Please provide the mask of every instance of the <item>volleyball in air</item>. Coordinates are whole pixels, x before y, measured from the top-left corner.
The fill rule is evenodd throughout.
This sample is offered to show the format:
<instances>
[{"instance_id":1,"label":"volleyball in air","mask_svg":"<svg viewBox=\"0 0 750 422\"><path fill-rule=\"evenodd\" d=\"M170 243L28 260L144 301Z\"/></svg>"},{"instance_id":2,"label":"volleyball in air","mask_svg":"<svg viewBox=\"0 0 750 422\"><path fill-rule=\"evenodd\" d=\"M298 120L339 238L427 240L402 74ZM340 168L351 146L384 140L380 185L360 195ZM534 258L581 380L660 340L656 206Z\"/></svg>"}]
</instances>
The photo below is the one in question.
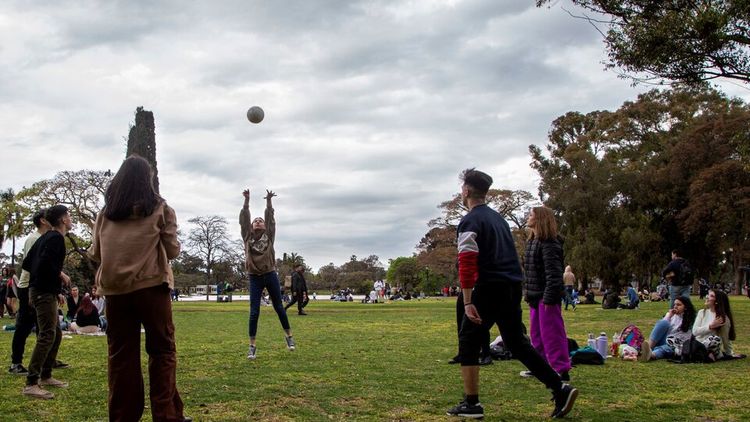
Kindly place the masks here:
<instances>
[{"instance_id":1,"label":"volleyball in air","mask_svg":"<svg viewBox=\"0 0 750 422\"><path fill-rule=\"evenodd\" d=\"M250 122L256 124L260 123L264 118L264 112L262 108L258 106L253 106L248 109L247 113L247 117Z\"/></svg>"}]
</instances>

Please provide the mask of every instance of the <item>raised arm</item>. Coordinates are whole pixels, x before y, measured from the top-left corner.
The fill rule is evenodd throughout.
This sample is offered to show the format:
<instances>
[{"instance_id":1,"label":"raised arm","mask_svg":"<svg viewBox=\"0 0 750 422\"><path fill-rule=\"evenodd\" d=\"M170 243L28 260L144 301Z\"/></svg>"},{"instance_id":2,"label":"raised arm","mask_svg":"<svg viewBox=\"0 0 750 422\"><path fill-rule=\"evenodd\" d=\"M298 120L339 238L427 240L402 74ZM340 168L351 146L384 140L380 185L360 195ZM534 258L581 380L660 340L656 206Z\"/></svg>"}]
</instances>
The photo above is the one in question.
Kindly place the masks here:
<instances>
[{"instance_id":1,"label":"raised arm","mask_svg":"<svg viewBox=\"0 0 750 422\"><path fill-rule=\"evenodd\" d=\"M251 232L251 219L249 208L249 196L250 192L249 189L245 189L242 193L244 198L243 206L240 213L239 217L239 221L241 228L241 233L242 239L246 242L248 237Z\"/></svg>"},{"instance_id":2,"label":"raised arm","mask_svg":"<svg viewBox=\"0 0 750 422\"><path fill-rule=\"evenodd\" d=\"M274 210L272 204L272 197L275 197L276 195L273 191L267 190L267 195L263 198L267 200L266 201L265 217L264 215L266 230L270 238L273 239L275 238L275 225Z\"/></svg>"}]
</instances>

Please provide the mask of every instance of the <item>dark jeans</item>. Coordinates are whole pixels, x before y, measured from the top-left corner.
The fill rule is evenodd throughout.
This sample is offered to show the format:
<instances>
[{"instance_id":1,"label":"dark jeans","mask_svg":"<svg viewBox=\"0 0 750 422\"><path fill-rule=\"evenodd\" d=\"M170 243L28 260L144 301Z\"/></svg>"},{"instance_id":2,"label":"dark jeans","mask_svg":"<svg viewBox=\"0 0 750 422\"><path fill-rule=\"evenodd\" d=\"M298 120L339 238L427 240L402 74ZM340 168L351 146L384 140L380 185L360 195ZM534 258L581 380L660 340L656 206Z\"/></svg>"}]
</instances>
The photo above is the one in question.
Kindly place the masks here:
<instances>
[{"instance_id":1,"label":"dark jeans","mask_svg":"<svg viewBox=\"0 0 750 422\"><path fill-rule=\"evenodd\" d=\"M263 289L267 289L275 311L277 314L281 324L285 330L290 330L290 325L282 301L278 275L273 271L260 275L251 274L249 283L250 297L250 306L249 337L254 338L257 332L257 326L260 313L260 305Z\"/></svg>"},{"instance_id":2,"label":"dark jeans","mask_svg":"<svg viewBox=\"0 0 750 422\"><path fill-rule=\"evenodd\" d=\"M569 305L572 305L575 310L576 306L575 302L572 297L573 293L573 287L571 286L566 286L565 289L565 295L564 300L565 306L565 310L567 310Z\"/></svg>"},{"instance_id":3,"label":"dark jeans","mask_svg":"<svg viewBox=\"0 0 750 422\"><path fill-rule=\"evenodd\" d=\"M538 379L553 391L559 391L562 385L560 377L540 355L523 333L524 329L521 306L522 291L521 283L516 282L496 281L491 283L477 284L474 289L472 296L472 302L476 307L483 324L476 324L464 317L459 335L459 351L462 366L473 366L477 365L480 349L488 331L494 324L498 324L504 344L511 352L513 356L523 363L534 375Z\"/></svg>"},{"instance_id":4,"label":"dark jeans","mask_svg":"<svg viewBox=\"0 0 750 422\"><path fill-rule=\"evenodd\" d=\"M107 335L108 347L108 384L109 388L108 403L110 421L139 421L144 411L144 386L141 368L141 346L140 333L142 324L145 331L145 345L149 360L148 364L150 391L150 408L153 421L183 421L183 403L176 387L176 349L174 337L175 330L172 318L171 300L168 287L163 284L158 286L138 290L123 295L107 295L105 312L108 323Z\"/></svg>"},{"instance_id":5,"label":"dark jeans","mask_svg":"<svg viewBox=\"0 0 750 422\"><path fill-rule=\"evenodd\" d=\"M12 342L12 364L22 364L26 341L31 332L36 321L36 314L33 308L29 304L29 288L17 288L18 294L19 308L16 317L16 324Z\"/></svg>"},{"instance_id":6,"label":"dark jeans","mask_svg":"<svg viewBox=\"0 0 750 422\"><path fill-rule=\"evenodd\" d=\"M305 305L306 307L310 299L305 297L305 291L299 291L294 293L292 296L292 300L285 306L285 310L297 303L298 311L301 314Z\"/></svg>"},{"instance_id":7,"label":"dark jeans","mask_svg":"<svg viewBox=\"0 0 750 422\"><path fill-rule=\"evenodd\" d=\"M457 297L456 306L457 330L459 337L460 337L461 326L464 318L465 312L465 306L463 300L463 293L464 292L460 291ZM480 352L480 357L483 359L490 356L490 332L488 327L486 334L482 340Z\"/></svg>"},{"instance_id":8,"label":"dark jeans","mask_svg":"<svg viewBox=\"0 0 750 422\"><path fill-rule=\"evenodd\" d=\"M36 312L37 336L37 341L31 357L28 369L27 381L27 385L33 385L37 384L40 378L46 379L51 377L52 367L56 359L62 336L58 321L58 308L57 295L53 293L39 292L34 288L30 288L29 292L31 300Z\"/></svg>"}]
</instances>

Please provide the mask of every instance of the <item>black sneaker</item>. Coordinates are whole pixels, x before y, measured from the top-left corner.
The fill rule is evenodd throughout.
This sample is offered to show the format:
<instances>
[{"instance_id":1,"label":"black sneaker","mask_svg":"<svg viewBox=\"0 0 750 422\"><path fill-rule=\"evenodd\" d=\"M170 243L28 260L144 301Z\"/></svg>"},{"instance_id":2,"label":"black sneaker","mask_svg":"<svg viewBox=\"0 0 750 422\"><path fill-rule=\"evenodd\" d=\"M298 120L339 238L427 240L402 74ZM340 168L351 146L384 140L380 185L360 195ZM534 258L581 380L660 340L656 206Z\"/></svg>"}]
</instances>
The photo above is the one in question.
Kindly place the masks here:
<instances>
[{"instance_id":1,"label":"black sneaker","mask_svg":"<svg viewBox=\"0 0 750 422\"><path fill-rule=\"evenodd\" d=\"M480 358L479 361L479 365L482 366L489 365L493 364L493 360L491 356L485 356L487 357Z\"/></svg>"},{"instance_id":2,"label":"black sneaker","mask_svg":"<svg viewBox=\"0 0 750 422\"><path fill-rule=\"evenodd\" d=\"M569 371L564 371L558 374L560 375L562 381L566 381L564 382L570 381L570 376Z\"/></svg>"},{"instance_id":3,"label":"black sneaker","mask_svg":"<svg viewBox=\"0 0 750 422\"><path fill-rule=\"evenodd\" d=\"M567 384L563 384L562 389L558 392L553 394L553 399L555 403L555 408L551 416L553 418L561 418L568 414L572 409L574 403L578 395L578 390Z\"/></svg>"},{"instance_id":4,"label":"black sneaker","mask_svg":"<svg viewBox=\"0 0 750 422\"><path fill-rule=\"evenodd\" d=\"M460 363L460 356L458 355L456 355L448 361L448 364L456 364Z\"/></svg>"},{"instance_id":5,"label":"black sneaker","mask_svg":"<svg viewBox=\"0 0 750 422\"><path fill-rule=\"evenodd\" d=\"M462 401L456 406L450 409L446 413L447 415L452 416L465 417L469 418L480 419L484 417L483 406L479 403L472 405L466 402L467 401Z\"/></svg>"},{"instance_id":6,"label":"black sneaker","mask_svg":"<svg viewBox=\"0 0 750 422\"><path fill-rule=\"evenodd\" d=\"M71 366L67 363L57 360L56 360L53 365L53 369L65 369L70 367Z\"/></svg>"},{"instance_id":7,"label":"black sneaker","mask_svg":"<svg viewBox=\"0 0 750 422\"><path fill-rule=\"evenodd\" d=\"M16 375L28 375L28 370L21 364L12 364L9 368L8 373Z\"/></svg>"}]
</instances>

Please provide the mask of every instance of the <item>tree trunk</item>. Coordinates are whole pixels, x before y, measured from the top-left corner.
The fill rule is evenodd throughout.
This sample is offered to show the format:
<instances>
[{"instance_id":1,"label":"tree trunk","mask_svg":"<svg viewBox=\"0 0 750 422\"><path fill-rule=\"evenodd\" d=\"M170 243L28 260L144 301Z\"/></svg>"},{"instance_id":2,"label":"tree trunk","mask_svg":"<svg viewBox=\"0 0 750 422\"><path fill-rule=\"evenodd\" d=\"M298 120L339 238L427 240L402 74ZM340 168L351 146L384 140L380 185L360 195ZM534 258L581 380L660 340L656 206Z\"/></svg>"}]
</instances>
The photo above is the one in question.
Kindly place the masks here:
<instances>
[{"instance_id":1,"label":"tree trunk","mask_svg":"<svg viewBox=\"0 0 750 422\"><path fill-rule=\"evenodd\" d=\"M743 278L744 273L742 269L743 263L742 258L744 250L741 245L735 245L737 246L733 249L734 253L732 254L733 260L734 279L735 283L735 293L738 295L742 295L742 287L744 276ZM750 296L750 293L747 294Z\"/></svg>"}]
</instances>

